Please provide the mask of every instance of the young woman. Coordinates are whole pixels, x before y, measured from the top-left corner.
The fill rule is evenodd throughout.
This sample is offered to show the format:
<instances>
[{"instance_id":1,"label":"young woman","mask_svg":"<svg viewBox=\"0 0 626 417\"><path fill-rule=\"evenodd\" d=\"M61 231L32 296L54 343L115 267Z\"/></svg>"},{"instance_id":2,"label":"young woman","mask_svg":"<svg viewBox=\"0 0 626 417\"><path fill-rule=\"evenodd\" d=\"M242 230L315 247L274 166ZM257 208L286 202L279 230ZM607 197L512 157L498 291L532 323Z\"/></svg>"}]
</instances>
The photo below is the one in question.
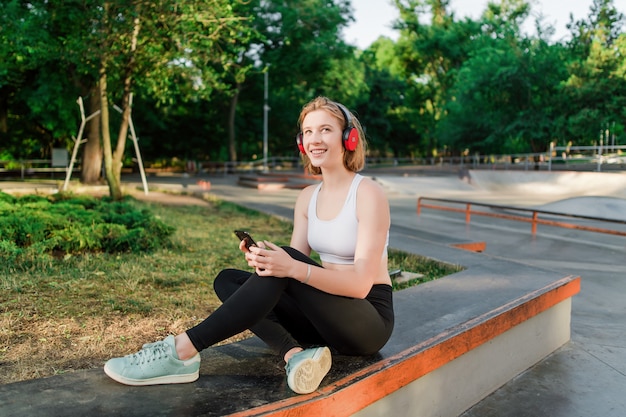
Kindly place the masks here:
<instances>
[{"instance_id":1,"label":"young woman","mask_svg":"<svg viewBox=\"0 0 626 417\"><path fill-rule=\"evenodd\" d=\"M285 360L288 386L296 393L309 393L316 390L331 367L331 350L343 355L372 355L383 347L391 335L394 323L391 281L388 273L387 254L390 220L388 201L381 187L373 181L356 173L364 167L366 142L360 123L345 107L324 97L318 97L304 106L299 118L300 133L295 138L305 166L311 173L323 175L321 183L304 188L295 202L294 225L290 246L280 247L269 241L260 242L248 248L245 239L240 244L240 249L255 272L227 269L219 273L214 282L215 291L224 303L200 324L175 337L171 335L162 341L145 345L135 354L109 360L104 367L105 372L116 381L130 385L144 385L193 382L199 377L200 351L249 328ZM321 266L309 257L312 250L320 254Z\"/></svg>"}]
</instances>

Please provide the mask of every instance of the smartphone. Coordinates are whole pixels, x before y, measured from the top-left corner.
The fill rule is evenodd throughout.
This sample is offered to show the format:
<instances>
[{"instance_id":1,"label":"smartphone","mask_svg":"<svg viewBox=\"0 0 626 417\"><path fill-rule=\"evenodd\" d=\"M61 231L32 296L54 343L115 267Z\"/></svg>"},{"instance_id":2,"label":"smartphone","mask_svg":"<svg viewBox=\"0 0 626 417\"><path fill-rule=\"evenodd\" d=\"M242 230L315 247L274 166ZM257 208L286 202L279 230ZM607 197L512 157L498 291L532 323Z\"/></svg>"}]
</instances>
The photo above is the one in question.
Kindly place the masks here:
<instances>
[{"instance_id":1,"label":"smartphone","mask_svg":"<svg viewBox=\"0 0 626 417\"><path fill-rule=\"evenodd\" d=\"M254 240L249 233L241 230L235 230L234 232L237 237L242 241L245 241L245 247L248 248L251 246L258 246Z\"/></svg>"}]
</instances>

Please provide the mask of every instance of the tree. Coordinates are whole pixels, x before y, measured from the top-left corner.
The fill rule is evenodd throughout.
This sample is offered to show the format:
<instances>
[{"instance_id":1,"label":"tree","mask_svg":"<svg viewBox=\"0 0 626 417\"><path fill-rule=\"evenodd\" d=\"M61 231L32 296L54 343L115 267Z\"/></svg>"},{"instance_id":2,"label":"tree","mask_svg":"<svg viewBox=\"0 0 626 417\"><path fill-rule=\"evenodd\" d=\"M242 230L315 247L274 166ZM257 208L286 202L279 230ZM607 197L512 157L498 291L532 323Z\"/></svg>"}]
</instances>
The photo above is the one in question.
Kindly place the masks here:
<instances>
[{"instance_id":1,"label":"tree","mask_svg":"<svg viewBox=\"0 0 626 417\"><path fill-rule=\"evenodd\" d=\"M46 12L47 5L42 1L35 1L26 3L14 0L3 3L0 16L0 131L3 147L15 156L26 157L33 153L40 158L49 157L53 146L64 146L69 138L75 115L75 108L66 101L74 89L67 89L67 74L70 69L64 60L60 59L63 48L61 27Z\"/></svg>"},{"instance_id":2,"label":"tree","mask_svg":"<svg viewBox=\"0 0 626 417\"><path fill-rule=\"evenodd\" d=\"M569 27L572 33L572 38L568 45L570 56L568 64L569 77L564 86L563 93L567 103L567 110L565 120L568 138L580 144L588 144L597 143L601 132L608 126L616 129L616 133L624 132L626 100L626 81L624 59L626 39L623 29L626 18L615 7L612 0L593 0L588 18L575 22L570 22Z\"/></svg>"},{"instance_id":3,"label":"tree","mask_svg":"<svg viewBox=\"0 0 626 417\"><path fill-rule=\"evenodd\" d=\"M366 91L359 96L356 106L357 112L365 129L371 156L379 156L384 157L392 155L397 157L411 155L421 155L420 142L415 140L421 115L410 104L423 101L415 97L421 94L421 84L405 79L401 61L396 53L394 42L387 38L381 37L360 54L359 59L360 64L365 74L364 79Z\"/></svg>"},{"instance_id":4,"label":"tree","mask_svg":"<svg viewBox=\"0 0 626 417\"><path fill-rule=\"evenodd\" d=\"M480 26L470 19L456 21L453 13L449 12L449 0L394 0L400 12L400 20L398 25L400 32L397 49L404 66L406 79L414 83L420 83L422 94L414 96L422 101L411 104L425 117L420 117L419 135L426 141L424 147L429 151L437 149L436 127L442 117L450 90L455 82L456 72L467 58L470 51L474 48L473 43L475 38L480 32ZM426 19L430 19L430 24L423 23Z\"/></svg>"},{"instance_id":5,"label":"tree","mask_svg":"<svg viewBox=\"0 0 626 417\"><path fill-rule=\"evenodd\" d=\"M100 54L99 61L99 87L101 103L101 123L106 177L111 196L115 199L122 198L120 180L131 109L131 95L135 76L142 73L144 85L159 101L167 101L171 96L170 86L173 79L181 83L181 88L198 95L209 96L214 88L226 88L222 80L225 69L234 59L222 50L223 45L233 41L233 37L241 32L241 24L246 18L234 15L232 6L225 0L199 1L183 3L164 0L157 3L139 1L127 2L104 2L99 23L98 37ZM115 145L111 142L109 107L109 74L113 74L113 79L120 92L112 96L120 98L121 119Z\"/></svg>"},{"instance_id":6,"label":"tree","mask_svg":"<svg viewBox=\"0 0 626 417\"><path fill-rule=\"evenodd\" d=\"M253 1L239 4L241 9L234 8L239 15L250 16L240 28L244 35L235 34L231 43L221 45L222 56L232 59L220 74L221 87L214 89L210 96L183 87L185 82L174 75L165 78L168 83L160 87L168 90L167 100L158 101L152 92L155 88L153 78L147 79L141 73L136 76L136 96L132 119L140 129L142 155L154 158L175 157L218 160L222 161L243 158L257 158L262 148L263 81L265 69L269 68L270 102L270 155L294 155L293 137L296 127L294 123L301 105L313 94L325 93L339 100L354 102L364 88L362 68L357 65L353 47L346 46L340 39L341 28L349 19L348 7L327 7L325 2L316 0L308 2L263 2ZM173 141L163 140L173 135L184 140ZM302 93L301 85L312 89L312 93ZM308 61L315 62L315 67L308 65ZM310 33L321 34L313 38ZM289 40L298 37L298 42Z\"/></svg>"},{"instance_id":7,"label":"tree","mask_svg":"<svg viewBox=\"0 0 626 417\"><path fill-rule=\"evenodd\" d=\"M249 78L241 87L240 102L247 102L241 108L254 113L242 113L240 129L248 137L246 153L249 157L258 153L261 148L261 108L263 93L263 71L269 69L269 83L270 87L269 106L271 110L269 114L269 142L270 152L281 154L294 154L296 149L293 141L297 128L295 121L303 104L314 96L323 94L340 101L354 98L363 87L361 71L355 63L355 48L346 44L341 37L341 32L351 19L348 0L329 1L323 0L269 0L261 2L258 9L254 9L254 29L260 34L249 47L249 51L256 51L256 77Z\"/></svg>"},{"instance_id":8,"label":"tree","mask_svg":"<svg viewBox=\"0 0 626 417\"><path fill-rule=\"evenodd\" d=\"M491 46L481 48L462 66L454 90L454 99L447 104L448 114L440 128L442 139L449 147L462 151L466 149L483 153L504 153L541 152L546 150L550 141L555 138L555 121L560 111L559 86L567 77L563 62L563 48L559 45L551 45L540 39L526 39L514 45L504 40L494 40Z\"/></svg>"},{"instance_id":9,"label":"tree","mask_svg":"<svg viewBox=\"0 0 626 417\"><path fill-rule=\"evenodd\" d=\"M159 104L170 102L173 96L185 98L208 98L214 92L230 88L223 80L229 66L238 58L229 54L228 44L245 40L247 15L235 15L232 2L225 0L196 0L182 3L166 0L157 2L109 0L91 0L80 2L51 2L38 0L29 2L11 1L4 6L0 36L8 41L1 53L8 58L0 66L0 97L6 106L2 114L7 115L9 106L16 110L22 105L29 110L18 111L24 115L25 126L39 126L38 133L47 133L51 143L61 140L67 145L76 125L76 96L87 97L88 113L101 109L100 120L89 125L87 134L90 139L85 149L83 164L96 173L100 172L99 146L101 138L105 152L105 167L111 195L118 199L121 195L119 182L123 161L132 93L136 83ZM111 144L110 125L117 113L110 114L109 104L118 106L121 110L117 140ZM0 116L0 121L8 119Z\"/></svg>"}]
</instances>

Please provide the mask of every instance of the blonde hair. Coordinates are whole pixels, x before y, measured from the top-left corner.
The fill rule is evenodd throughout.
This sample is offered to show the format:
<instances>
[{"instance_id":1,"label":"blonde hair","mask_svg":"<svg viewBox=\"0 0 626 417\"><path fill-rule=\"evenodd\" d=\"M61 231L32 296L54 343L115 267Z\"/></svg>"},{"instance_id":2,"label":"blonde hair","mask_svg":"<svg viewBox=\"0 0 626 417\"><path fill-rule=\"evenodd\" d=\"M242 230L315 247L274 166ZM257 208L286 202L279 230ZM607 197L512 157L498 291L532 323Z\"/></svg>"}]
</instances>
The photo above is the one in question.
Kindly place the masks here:
<instances>
[{"instance_id":1,"label":"blonde hair","mask_svg":"<svg viewBox=\"0 0 626 417\"><path fill-rule=\"evenodd\" d=\"M365 162L366 149L367 145L364 132L360 123L356 117L344 106L325 97L321 96L312 100L304 106L298 119L298 126L300 128L305 117L310 113L317 110L323 110L335 117L342 123L343 129L347 129L349 121L343 111L347 112L348 119L351 119L352 126L358 130L359 138L355 151L349 151L344 148L343 161L345 168L353 172L358 172L364 168ZM308 156L303 153L301 155L304 168L314 175L318 175L322 172L319 167L313 166Z\"/></svg>"}]
</instances>

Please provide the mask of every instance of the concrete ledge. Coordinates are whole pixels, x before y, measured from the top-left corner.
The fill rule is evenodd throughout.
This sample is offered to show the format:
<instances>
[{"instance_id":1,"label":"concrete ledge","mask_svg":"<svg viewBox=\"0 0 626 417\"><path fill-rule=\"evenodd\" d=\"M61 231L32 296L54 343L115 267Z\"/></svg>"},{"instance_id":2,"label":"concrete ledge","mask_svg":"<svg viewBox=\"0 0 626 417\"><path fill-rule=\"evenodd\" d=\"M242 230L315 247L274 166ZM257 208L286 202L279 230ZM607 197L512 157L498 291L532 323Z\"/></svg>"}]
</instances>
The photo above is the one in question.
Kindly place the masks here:
<instances>
[{"instance_id":1,"label":"concrete ledge","mask_svg":"<svg viewBox=\"0 0 626 417\"><path fill-rule=\"evenodd\" d=\"M481 344L391 393L353 415L357 417L394 416L458 416L516 376L566 343L570 336L571 298L567 299L499 335ZM438 363L442 356L433 358L426 353L415 356L414 361L430 361ZM452 342L462 344L463 339Z\"/></svg>"},{"instance_id":2,"label":"concrete ledge","mask_svg":"<svg viewBox=\"0 0 626 417\"><path fill-rule=\"evenodd\" d=\"M293 189L301 189L307 186L320 181L320 176L307 175L303 174L287 173L282 174L276 173L262 173L255 175L240 175L238 181L238 185L251 188L255 188L259 190L268 191L279 190L284 188Z\"/></svg>"},{"instance_id":3,"label":"concrete ledge","mask_svg":"<svg viewBox=\"0 0 626 417\"><path fill-rule=\"evenodd\" d=\"M305 415L334 416L357 416L361 417L386 415L401 416L457 416L490 393L567 342L570 334L571 297L579 291L580 278L566 277L545 288L537 291L500 308L458 325L393 356L384 358L306 396L299 396L234 414L239 417L268 415L277 416Z\"/></svg>"}]
</instances>

